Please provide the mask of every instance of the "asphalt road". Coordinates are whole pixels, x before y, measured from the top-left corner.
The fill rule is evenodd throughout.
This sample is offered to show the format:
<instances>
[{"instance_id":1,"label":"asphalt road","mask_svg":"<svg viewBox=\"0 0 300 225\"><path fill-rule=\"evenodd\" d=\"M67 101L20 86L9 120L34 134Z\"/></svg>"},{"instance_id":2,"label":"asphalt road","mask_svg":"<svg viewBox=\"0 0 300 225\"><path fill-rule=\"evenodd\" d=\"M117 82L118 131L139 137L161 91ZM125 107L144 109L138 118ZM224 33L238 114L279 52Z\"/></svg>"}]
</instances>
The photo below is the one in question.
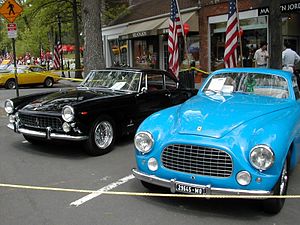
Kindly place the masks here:
<instances>
[{"instance_id":1,"label":"asphalt road","mask_svg":"<svg viewBox=\"0 0 300 225\"><path fill-rule=\"evenodd\" d=\"M226 200L178 198L144 197L121 195L107 195L91 196L87 193L79 193L80 190L107 190L121 192L135 192L139 193L148 192L140 183L131 177L131 170L135 165L132 138L128 137L117 142L114 150L109 154L98 157L89 157L82 151L82 146L66 144L56 145L33 145L25 141L22 136L14 133L6 127L7 119L3 111L2 104L5 98L15 96L15 91L0 89L0 152L1 158L0 163L0 225L7 225L92 225L96 224L107 225L167 225L180 224L196 225L203 224L207 225L228 224L232 225L247 224L298 224L300 217L300 200L288 200L280 214L273 216L268 215L261 211L259 201L251 200L236 200L232 199ZM300 167L298 166L290 178L289 194L300 194ZM21 95L46 90L39 88L20 90ZM1 187L4 184L29 186L29 189ZM71 189L76 189L69 192L58 190L44 190L44 187ZM59 88L65 86L60 84ZM33 189L39 186L38 190Z\"/></svg>"}]
</instances>

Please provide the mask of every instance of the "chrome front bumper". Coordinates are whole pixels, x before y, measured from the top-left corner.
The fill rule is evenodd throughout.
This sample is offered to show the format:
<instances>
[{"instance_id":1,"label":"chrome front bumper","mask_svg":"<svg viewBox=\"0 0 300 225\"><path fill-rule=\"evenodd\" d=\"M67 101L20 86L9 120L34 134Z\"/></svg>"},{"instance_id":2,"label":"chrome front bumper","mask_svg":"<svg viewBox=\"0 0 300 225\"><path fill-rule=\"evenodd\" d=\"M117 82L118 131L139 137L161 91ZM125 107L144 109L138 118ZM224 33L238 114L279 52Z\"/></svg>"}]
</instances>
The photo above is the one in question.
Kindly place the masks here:
<instances>
[{"instance_id":1,"label":"chrome front bumper","mask_svg":"<svg viewBox=\"0 0 300 225\"><path fill-rule=\"evenodd\" d=\"M261 196L269 196L273 194L274 193L270 191L258 190L244 190L238 189L218 188L212 187L209 185L198 185L190 183L177 182L175 179L167 180L168 179L163 179L153 175L148 175L144 173L140 172L136 169L132 169L133 174L137 179L156 185L164 187L170 189L172 193L176 193L175 188L176 183L203 189L203 188L207 190L208 191L204 194L207 195L232 195Z\"/></svg>"},{"instance_id":2,"label":"chrome front bumper","mask_svg":"<svg viewBox=\"0 0 300 225\"><path fill-rule=\"evenodd\" d=\"M46 131L45 132L41 131L36 131L23 128L19 128L17 124L16 123L12 124L11 123L7 125L7 127L13 130L17 133L19 133L24 134L29 136L41 138L51 140L51 139L60 140L79 141L83 141L88 139L88 136L73 136L66 134L52 133L50 128L46 129Z\"/></svg>"}]
</instances>

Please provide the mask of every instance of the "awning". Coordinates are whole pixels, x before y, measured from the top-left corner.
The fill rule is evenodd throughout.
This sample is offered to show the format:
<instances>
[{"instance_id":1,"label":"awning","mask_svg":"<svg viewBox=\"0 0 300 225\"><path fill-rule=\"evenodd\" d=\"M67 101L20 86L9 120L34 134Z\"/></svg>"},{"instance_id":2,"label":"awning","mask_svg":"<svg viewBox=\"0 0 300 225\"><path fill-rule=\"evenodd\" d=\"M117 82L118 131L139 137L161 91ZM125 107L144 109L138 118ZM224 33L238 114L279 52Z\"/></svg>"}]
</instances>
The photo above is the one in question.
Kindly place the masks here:
<instances>
[{"instance_id":1,"label":"awning","mask_svg":"<svg viewBox=\"0 0 300 225\"><path fill-rule=\"evenodd\" d=\"M121 39L125 39L141 37L146 36L157 35L157 28L168 19L165 17L163 18L162 18L146 21L138 23L130 24L128 26L122 33L120 36Z\"/></svg>"},{"instance_id":2,"label":"awning","mask_svg":"<svg viewBox=\"0 0 300 225\"><path fill-rule=\"evenodd\" d=\"M190 31L194 31L198 32L199 31L198 20L197 12L193 11L195 12L183 13L182 12L181 17L183 24L186 23L188 23L190 26ZM169 23L168 17L157 29L163 31L163 33L168 33Z\"/></svg>"}]
</instances>

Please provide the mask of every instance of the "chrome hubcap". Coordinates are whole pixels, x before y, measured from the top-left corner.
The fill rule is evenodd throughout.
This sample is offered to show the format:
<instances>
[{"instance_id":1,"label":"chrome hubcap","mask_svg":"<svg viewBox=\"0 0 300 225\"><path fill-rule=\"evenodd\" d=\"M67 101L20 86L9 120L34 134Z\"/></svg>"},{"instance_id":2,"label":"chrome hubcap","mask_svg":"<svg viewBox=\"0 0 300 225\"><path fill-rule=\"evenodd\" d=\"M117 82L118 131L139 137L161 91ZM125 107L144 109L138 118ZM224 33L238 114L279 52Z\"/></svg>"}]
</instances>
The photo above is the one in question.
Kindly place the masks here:
<instances>
[{"instance_id":1,"label":"chrome hubcap","mask_svg":"<svg viewBox=\"0 0 300 225\"><path fill-rule=\"evenodd\" d=\"M48 79L46 82L47 87L48 86L52 86L52 80Z\"/></svg>"},{"instance_id":2,"label":"chrome hubcap","mask_svg":"<svg viewBox=\"0 0 300 225\"><path fill-rule=\"evenodd\" d=\"M288 180L287 169L287 162L285 162L281 176L280 183L280 193L278 194L283 195L286 189Z\"/></svg>"},{"instance_id":3,"label":"chrome hubcap","mask_svg":"<svg viewBox=\"0 0 300 225\"><path fill-rule=\"evenodd\" d=\"M105 149L112 143L113 137L113 128L111 124L107 121L102 121L96 126L95 133L94 137L96 145L101 149Z\"/></svg>"},{"instance_id":4,"label":"chrome hubcap","mask_svg":"<svg viewBox=\"0 0 300 225\"><path fill-rule=\"evenodd\" d=\"M10 90L11 89L14 89L15 87L15 83L13 82L9 82L8 86Z\"/></svg>"}]
</instances>

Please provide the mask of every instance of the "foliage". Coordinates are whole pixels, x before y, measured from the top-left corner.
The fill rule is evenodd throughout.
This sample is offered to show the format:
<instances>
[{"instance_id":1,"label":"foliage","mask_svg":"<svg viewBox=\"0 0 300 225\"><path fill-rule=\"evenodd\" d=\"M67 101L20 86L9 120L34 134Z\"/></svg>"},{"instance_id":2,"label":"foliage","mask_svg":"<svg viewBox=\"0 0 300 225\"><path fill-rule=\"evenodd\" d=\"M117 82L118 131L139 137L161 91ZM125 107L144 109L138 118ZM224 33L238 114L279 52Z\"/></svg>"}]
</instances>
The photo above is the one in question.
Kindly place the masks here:
<instances>
[{"instance_id":1,"label":"foliage","mask_svg":"<svg viewBox=\"0 0 300 225\"><path fill-rule=\"evenodd\" d=\"M16 19L15 23L17 23L18 31L18 36L16 40L17 57L23 55L27 52L29 52L33 55L38 56L40 53L40 49L41 45L44 50L52 50L55 40L55 33L58 33L58 15L61 16L62 40L62 44L74 44L74 31L73 24L72 5L75 0L16 0L24 9L23 13ZM123 0L106 0L108 1L101 0L105 3L102 8L103 23L107 24L126 11L128 4ZM0 18L0 51L6 49L11 52L11 40L7 38L6 21L2 18ZM81 14L81 2L84 0L76 0L78 8L78 13L77 17L79 21L79 33L82 33ZM83 39L81 38L80 45L83 46ZM1 5L5 0L0 0Z\"/></svg>"},{"instance_id":2,"label":"foliage","mask_svg":"<svg viewBox=\"0 0 300 225\"><path fill-rule=\"evenodd\" d=\"M16 19L15 23L17 23L18 29L18 37L16 40L16 44L17 56L23 55L27 52L31 52L31 55L39 56L40 52L41 45L44 50L52 50L55 40L55 35L58 31L58 15L61 15L62 38L62 43L73 44L74 40L73 36L72 17L72 12L71 1L67 0L24 0L19 2L22 6L24 10L21 16ZM7 31L3 28L1 31L0 45L0 49L6 49L11 50L11 42L7 37ZM78 0L76 4L80 5L80 1ZM4 22L3 27L6 27L6 22Z\"/></svg>"}]
</instances>

